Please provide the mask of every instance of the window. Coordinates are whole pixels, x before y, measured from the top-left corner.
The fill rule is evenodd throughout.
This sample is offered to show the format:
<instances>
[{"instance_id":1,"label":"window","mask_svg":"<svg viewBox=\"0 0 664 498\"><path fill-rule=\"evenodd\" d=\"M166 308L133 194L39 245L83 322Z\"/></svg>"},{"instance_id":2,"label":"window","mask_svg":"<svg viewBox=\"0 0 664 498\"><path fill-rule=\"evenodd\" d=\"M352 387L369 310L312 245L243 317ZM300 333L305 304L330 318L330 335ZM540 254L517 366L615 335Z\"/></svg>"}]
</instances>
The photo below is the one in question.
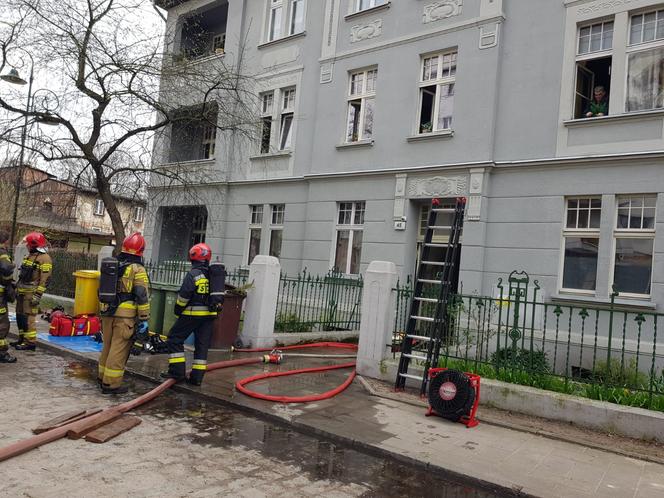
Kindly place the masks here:
<instances>
[{"instance_id":1,"label":"window","mask_svg":"<svg viewBox=\"0 0 664 498\"><path fill-rule=\"evenodd\" d=\"M142 206L138 206L134 208L134 221L139 223L143 222L144 216L144 209Z\"/></svg>"},{"instance_id":2,"label":"window","mask_svg":"<svg viewBox=\"0 0 664 498\"><path fill-rule=\"evenodd\" d=\"M223 54L225 50L226 33L222 33L213 36L212 41L212 53Z\"/></svg>"},{"instance_id":3,"label":"window","mask_svg":"<svg viewBox=\"0 0 664 498\"><path fill-rule=\"evenodd\" d=\"M457 52L451 52L422 58L422 69L420 87L420 102L418 122L418 133L422 134L451 129L454 104L454 93L457 62Z\"/></svg>"},{"instance_id":4,"label":"window","mask_svg":"<svg viewBox=\"0 0 664 498\"><path fill-rule=\"evenodd\" d=\"M95 199L94 215L99 216L103 216L104 214L104 203L102 199Z\"/></svg>"},{"instance_id":5,"label":"window","mask_svg":"<svg viewBox=\"0 0 664 498\"><path fill-rule=\"evenodd\" d=\"M263 154L270 153L272 132L273 114L273 108L274 92L270 92L262 94L261 99L261 141L260 152Z\"/></svg>"},{"instance_id":6,"label":"window","mask_svg":"<svg viewBox=\"0 0 664 498\"><path fill-rule=\"evenodd\" d=\"M614 258L613 284L618 292L623 295L650 295L654 238L655 234L656 195L632 195L617 197L617 214L614 235L614 241L615 245Z\"/></svg>"},{"instance_id":7,"label":"window","mask_svg":"<svg viewBox=\"0 0 664 498\"><path fill-rule=\"evenodd\" d=\"M280 131L279 150L286 150L291 148L292 140L292 132L294 112L296 90L292 88L281 91L283 98L280 123Z\"/></svg>"},{"instance_id":8,"label":"window","mask_svg":"<svg viewBox=\"0 0 664 498\"><path fill-rule=\"evenodd\" d=\"M304 32L305 28L305 0L269 0L268 28L267 37L268 42L280 39L285 35L290 36Z\"/></svg>"},{"instance_id":9,"label":"window","mask_svg":"<svg viewBox=\"0 0 664 498\"><path fill-rule=\"evenodd\" d=\"M388 3L388 0L355 0L356 7L356 11L360 11L376 7Z\"/></svg>"},{"instance_id":10,"label":"window","mask_svg":"<svg viewBox=\"0 0 664 498\"><path fill-rule=\"evenodd\" d=\"M627 112L652 110L664 108L664 9L631 16L627 68L627 87L626 108Z\"/></svg>"},{"instance_id":11,"label":"window","mask_svg":"<svg viewBox=\"0 0 664 498\"><path fill-rule=\"evenodd\" d=\"M215 1L207 3L207 8L198 9L182 16L178 24L181 28L179 39L179 55L188 60L194 60L216 54L224 54L228 14L228 2Z\"/></svg>"},{"instance_id":12,"label":"window","mask_svg":"<svg viewBox=\"0 0 664 498\"><path fill-rule=\"evenodd\" d=\"M249 247L247 264L251 264L256 255L260 254L261 239L263 216L263 205L249 205L250 211L249 238Z\"/></svg>"},{"instance_id":13,"label":"window","mask_svg":"<svg viewBox=\"0 0 664 498\"><path fill-rule=\"evenodd\" d=\"M289 35L293 35L304 31L305 23L305 15L304 11L305 7L305 4L304 0L292 0L291 4L290 13L289 31Z\"/></svg>"},{"instance_id":14,"label":"window","mask_svg":"<svg viewBox=\"0 0 664 498\"><path fill-rule=\"evenodd\" d=\"M268 36L268 41L272 41L281 38L281 34L283 9L283 0L270 0L270 6Z\"/></svg>"},{"instance_id":15,"label":"window","mask_svg":"<svg viewBox=\"0 0 664 498\"><path fill-rule=\"evenodd\" d=\"M610 87L614 24L612 20L588 25L580 26L578 31L575 94L575 102L574 117L578 119L604 116L609 114L608 99L608 93Z\"/></svg>"},{"instance_id":16,"label":"window","mask_svg":"<svg viewBox=\"0 0 664 498\"><path fill-rule=\"evenodd\" d=\"M216 133L216 126L207 123L203 125L203 128L201 146L202 147L201 154L202 159L210 159L214 158L215 153Z\"/></svg>"},{"instance_id":17,"label":"window","mask_svg":"<svg viewBox=\"0 0 664 498\"><path fill-rule=\"evenodd\" d=\"M203 208L194 214L192 221L192 230L190 240L190 246L200 243L204 243L206 239L207 217L207 211Z\"/></svg>"},{"instance_id":18,"label":"window","mask_svg":"<svg viewBox=\"0 0 664 498\"><path fill-rule=\"evenodd\" d=\"M601 205L601 198L583 197L581 198L568 198L566 202L566 218L563 233L563 265L561 289L568 290L593 293L596 287L598 255L600 231Z\"/></svg>"},{"instance_id":19,"label":"window","mask_svg":"<svg viewBox=\"0 0 664 498\"><path fill-rule=\"evenodd\" d=\"M363 234L363 229L365 214L365 202L342 202L338 204L338 216L336 230L336 244L334 260L334 267L340 272L348 274L359 274Z\"/></svg>"},{"instance_id":20,"label":"window","mask_svg":"<svg viewBox=\"0 0 664 498\"><path fill-rule=\"evenodd\" d=\"M284 225L285 205L283 204L278 204L274 205L271 205L270 239L269 255L280 258L282 245L283 225Z\"/></svg>"},{"instance_id":21,"label":"window","mask_svg":"<svg viewBox=\"0 0 664 498\"><path fill-rule=\"evenodd\" d=\"M363 71L350 74L349 85L348 111L346 135L346 142L353 142L372 139L373 133L374 109L377 74L377 69Z\"/></svg>"}]
</instances>

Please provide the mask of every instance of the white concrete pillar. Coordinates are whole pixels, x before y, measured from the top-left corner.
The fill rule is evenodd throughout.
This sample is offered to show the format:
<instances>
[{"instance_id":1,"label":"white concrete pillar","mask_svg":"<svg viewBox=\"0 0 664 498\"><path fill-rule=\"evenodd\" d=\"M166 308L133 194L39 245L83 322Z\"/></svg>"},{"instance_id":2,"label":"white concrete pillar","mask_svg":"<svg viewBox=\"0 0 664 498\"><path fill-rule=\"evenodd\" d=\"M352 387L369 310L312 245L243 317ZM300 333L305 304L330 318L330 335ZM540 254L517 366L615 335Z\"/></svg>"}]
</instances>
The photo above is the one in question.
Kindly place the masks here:
<instances>
[{"instance_id":1,"label":"white concrete pillar","mask_svg":"<svg viewBox=\"0 0 664 498\"><path fill-rule=\"evenodd\" d=\"M101 268L101 263L103 259L107 257L111 257L113 254L114 247L112 246L105 246L100 249L100 250L98 254L97 263L97 270L99 271Z\"/></svg>"},{"instance_id":2,"label":"white concrete pillar","mask_svg":"<svg viewBox=\"0 0 664 498\"><path fill-rule=\"evenodd\" d=\"M372 261L365 274L362 301L362 311L357 362L357 372L361 375L376 378L380 378L381 363L391 355L389 346L392 342L392 337L396 310L394 297L392 291L397 281L397 271L394 263L382 261Z\"/></svg>"},{"instance_id":3,"label":"white concrete pillar","mask_svg":"<svg viewBox=\"0 0 664 498\"><path fill-rule=\"evenodd\" d=\"M245 309L244 325L240 337L244 345L254 348L272 347L276 345L274 330L281 267L278 258L264 255L257 255L251 264L248 281L254 285L248 292Z\"/></svg>"}]
</instances>

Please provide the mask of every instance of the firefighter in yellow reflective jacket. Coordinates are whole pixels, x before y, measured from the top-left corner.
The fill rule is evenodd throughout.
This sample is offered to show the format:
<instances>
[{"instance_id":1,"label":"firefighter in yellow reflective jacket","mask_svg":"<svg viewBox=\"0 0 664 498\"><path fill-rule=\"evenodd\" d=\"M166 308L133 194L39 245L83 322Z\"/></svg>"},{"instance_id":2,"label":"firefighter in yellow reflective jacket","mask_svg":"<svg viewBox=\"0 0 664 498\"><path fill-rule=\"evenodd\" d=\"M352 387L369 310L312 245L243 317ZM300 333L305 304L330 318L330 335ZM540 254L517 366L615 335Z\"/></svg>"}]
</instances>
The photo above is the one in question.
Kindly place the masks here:
<instances>
[{"instance_id":1,"label":"firefighter in yellow reflective jacket","mask_svg":"<svg viewBox=\"0 0 664 498\"><path fill-rule=\"evenodd\" d=\"M207 369L207 358L213 330L213 322L217 314L217 310L210 310L210 285L208 269L211 258L211 249L207 244L201 243L192 247L189 252L189 258L192 264L191 270L187 273L179 291L175 306L175 313L178 319L169 332L166 347L169 354L169 366L168 371L161 374L162 378L173 378L180 381L185 379L186 366L184 348L184 342L190 334L194 332L195 342L195 349L192 370L187 382L193 385L201 385L205 373Z\"/></svg>"},{"instance_id":2,"label":"firefighter in yellow reflective jacket","mask_svg":"<svg viewBox=\"0 0 664 498\"><path fill-rule=\"evenodd\" d=\"M103 394L119 394L127 392L127 386L122 384L126 363L133 344L135 333L147 336L150 311L149 298L149 285L148 276L143 264L142 258L145 247L145 241L141 234L135 233L124 239L118 260L120 264L120 272L117 285L118 304L102 312L103 349L99 360L98 371L98 378Z\"/></svg>"},{"instance_id":3,"label":"firefighter in yellow reflective jacket","mask_svg":"<svg viewBox=\"0 0 664 498\"><path fill-rule=\"evenodd\" d=\"M52 271L52 258L47 254L48 246L47 240L43 234L38 232L33 232L26 235L25 240L29 253L23 261L20 269L17 287L16 319L19 332L19 341L11 344L15 349L20 350L34 351L36 347L37 336L36 323L36 316L39 311L39 303L48 286Z\"/></svg>"},{"instance_id":4,"label":"firefighter in yellow reflective jacket","mask_svg":"<svg viewBox=\"0 0 664 498\"><path fill-rule=\"evenodd\" d=\"M0 233L0 363L16 363L16 358L8 352L8 344L7 337L10 327L7 304L9 302L14 302L15 298L15 291L13 277L13 273L15 266L12 262L7 249L7 245L9 238L9 234L3 230Z\"/></svg>"}]
</instances>

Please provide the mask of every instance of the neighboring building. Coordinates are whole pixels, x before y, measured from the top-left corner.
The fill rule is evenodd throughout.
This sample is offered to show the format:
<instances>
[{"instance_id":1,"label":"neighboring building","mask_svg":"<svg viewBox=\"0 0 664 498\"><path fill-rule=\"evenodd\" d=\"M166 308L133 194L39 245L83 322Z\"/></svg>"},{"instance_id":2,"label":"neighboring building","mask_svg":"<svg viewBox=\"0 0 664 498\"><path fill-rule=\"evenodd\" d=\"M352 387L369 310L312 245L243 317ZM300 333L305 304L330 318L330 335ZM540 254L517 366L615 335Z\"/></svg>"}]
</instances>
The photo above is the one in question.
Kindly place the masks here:
<instances>
[{"instance_id":1,"label":"neighboring building","mask_svg":"<svg viewBox=\"0 0 664 498\"><path fill-rule=\"evenodd\" d=\"M664 302L664 2L655 0L258 0L160 1L156 3L168 8L168 31L177 35L171 49L192 64L234 63L244 39L243 58L248 74L258 74L260 133L251 150L240 150L232 135L204 125L175 128L155 149L156 166L185 161L211 173L194 188L201 201L196 205L173 189L152 206L156 215L147 230L153 259L181 258L190 244L205 239L229 267L246 266L256 254L278 255L284 270L323 273L335 266L347 275L361 273L372 260L394 261L402 278L414 273L426 210L432 197L469 197L462 243L460 279L465 293L494 294L497 279L516 269L525 270L541 284L545 299L606 303L615 284L623 303L662 310ZM591 106L594 88L602 86L606 92ZM588 111L608 115L586 118Z\"/></svg>"},{"instance_id":2,"label":"neighboring building","mask_svg":"<svg viewBox=\"0 0 664 498\"><path fill-rule=\"evenodd\" d=\"M103 203L94 190L78 186L70 182L57 179L55 175L27 165L22 168L22 189L19 197L18 224L19 237L32 230L39 230L47 235L52 246L67 249L71 251L96 252L102 247L115 242L110 219L104 208ZM18 169L14 167L1 167L0 174L0 226L10 230L13 211L15 187ZM115 196L127 232L143 231L146 205L146 201L131 197Z\"/></svg>"}]
</instances>

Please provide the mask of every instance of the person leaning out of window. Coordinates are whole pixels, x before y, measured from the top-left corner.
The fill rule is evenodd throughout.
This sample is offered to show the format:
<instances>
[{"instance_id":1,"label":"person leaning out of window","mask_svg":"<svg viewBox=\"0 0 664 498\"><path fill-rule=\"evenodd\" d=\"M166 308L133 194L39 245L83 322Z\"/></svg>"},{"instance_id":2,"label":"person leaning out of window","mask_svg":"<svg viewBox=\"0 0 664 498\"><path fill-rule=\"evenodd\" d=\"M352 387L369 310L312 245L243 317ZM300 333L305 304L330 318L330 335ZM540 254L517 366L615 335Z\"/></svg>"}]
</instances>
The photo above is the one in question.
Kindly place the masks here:
<instances>
[{"instance_id":1,"label":"person leaning out of window","mask_svg":"<svg viewBox=\"0 0 664 498\"><path fill-rule=\"evenodd\" d=\"M599 117L608 115L608 94L603 86L594 87L593 98L589 103L584 112L585 118Z\"/></svg>"}]
</instances>

